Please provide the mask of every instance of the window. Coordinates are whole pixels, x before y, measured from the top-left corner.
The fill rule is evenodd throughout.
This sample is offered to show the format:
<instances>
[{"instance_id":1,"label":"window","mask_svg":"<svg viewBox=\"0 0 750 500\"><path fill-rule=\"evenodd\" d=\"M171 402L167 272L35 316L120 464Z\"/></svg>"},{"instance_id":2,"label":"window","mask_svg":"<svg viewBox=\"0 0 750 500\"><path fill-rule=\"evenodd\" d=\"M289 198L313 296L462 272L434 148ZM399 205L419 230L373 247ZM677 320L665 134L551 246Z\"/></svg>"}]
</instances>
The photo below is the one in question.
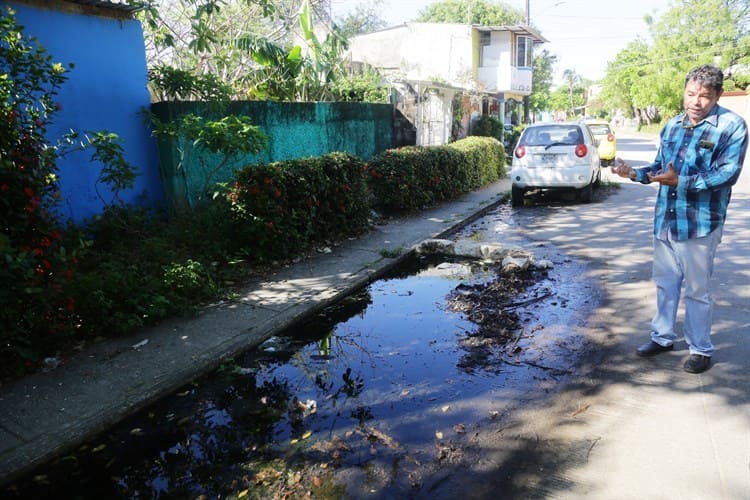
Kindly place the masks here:
<instances>
[{"instance_id":1,"label":"window","mask_svg":"<svg viewBox=\"0 0 750 500\"><path fill-rule=\"evenodd\" d=\"M516 67L533 67L532 41L531 37L521 36L516 36Z\"/></svg>"},{"instance_id":2,"label":"window","mask_svg":"<svg viewBox=\"0 0 750 500\"><path fill-rule=\"evenodd\" d=\"M479 32L479 53L480 61L479 59L480 66L487 66L491 64L491 54L486 53L486 49L490 46L491 42L491 32Z\"/></svg>"}]
</instances>

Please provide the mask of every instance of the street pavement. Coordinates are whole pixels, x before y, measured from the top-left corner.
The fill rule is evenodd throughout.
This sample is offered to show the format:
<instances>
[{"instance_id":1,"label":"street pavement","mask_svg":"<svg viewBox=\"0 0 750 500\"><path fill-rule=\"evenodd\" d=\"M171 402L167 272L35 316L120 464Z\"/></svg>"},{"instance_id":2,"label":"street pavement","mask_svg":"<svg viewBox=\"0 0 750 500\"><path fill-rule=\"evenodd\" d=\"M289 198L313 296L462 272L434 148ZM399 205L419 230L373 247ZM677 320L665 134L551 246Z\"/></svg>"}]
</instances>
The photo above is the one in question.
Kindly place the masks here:
<instances>
[{"instance_id":1,"label":"street pavement","mask_svg":"<svg viewBox=\"0 0 750 500\"><path fill-rule=\"evenodd\" d=\"M539 473L541 498L644 499L750 499L750 342L750 171L744 170L735 188L722 241L715 261L713 338L716 349L710 371L697 375L684 372L682 366L689 350L681 338L674 350L649 359L634 356L637 346L649 340L650 320L654 312L655 288L651 279L653 206L656 188L626 181L601 203L548 212L546 216L515 221L525 227L525 235L535 241L556 245L570 256L587 260L605 289L604 303L586 323L587 338L605 352L597 365L584 367L578 384L563 391L546 410L553 422L541 439L554 444L564 466ZM657 147L648 136L618 134L618 149L628 162L639 165L652 161ZM680 306L678 334L681 330L684 309ZM620 182L609 172L605 180Z\"/></svg>"},{"instance_id":2,"label":"street pavement","mask_svg":"<svg viewBox=\"0 0 750 500\"><path fill-rule=\"evenodd\" d=\"M649 359L635 357L635 348L647 340L655 293L651 279L651 226L655 187L623 182L605 172L605 182L622 184L601 201L586 205L572 204L553 210L512 209L515 230L536 243L555 245L573 258L586 260L590 274L602 284L603 301L579 329L599 351L568 386L554 393L545 407L516 415L515 439L532 442L547 455L535 463L527 453L524 471L512 480L524 496L505 495L497 488L504 465L501 450L488 451L481 470L468 471L463 479L477 479L472 488L459 492L469 498L706 499L750 499L750 347L746 339L750 326L750 173L744 172L735 191L715 268L715 353L712 369L700 375L687 374L681 368L688 349L681 340L674 351ZM511 186L507 178L488 187L419 215L388 221L367 234L249 283L236 302L210 305L196 318L170 320L125 339L103 341L52 370L0 387L0 483L7 482L38 464L76 445L151 402L218 366L221 362L279 332L290 323L342 297L392 268L401 259L386 257L428 238L446 236L492 209ZM618 146L626 160L636 163L648 162L656 152L652 137L621 134ZM430 498L456 498L447 478L445 487L437 487Z\"/></svg>"}]
</instances>

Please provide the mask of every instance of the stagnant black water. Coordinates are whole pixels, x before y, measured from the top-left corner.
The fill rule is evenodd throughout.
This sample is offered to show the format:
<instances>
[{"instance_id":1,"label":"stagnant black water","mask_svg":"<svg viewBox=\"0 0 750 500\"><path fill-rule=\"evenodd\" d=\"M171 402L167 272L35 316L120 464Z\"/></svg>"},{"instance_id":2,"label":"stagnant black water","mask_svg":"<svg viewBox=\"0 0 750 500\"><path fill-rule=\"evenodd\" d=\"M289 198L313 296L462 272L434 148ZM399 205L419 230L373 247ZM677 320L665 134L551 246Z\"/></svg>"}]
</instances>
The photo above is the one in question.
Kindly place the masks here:
<instances>
[{"instance_id":1,"label":"stagnant black water","mask_svg":"<svg viewBox=\"0 0 750 500\"><path fill-rule=\"evenodd\" d=\"M554 270L537 274L520 299L538 297L515 309L520 327L504 342L482 342L476 340L477 325L449 309L447 299L459 289L497 279L496 269L477 263L412 259L400 269L227 364L137 414L75 450L43 466L5 490L5 496L20 498L300 498L310 493L320 498L386 494L417 488L419 467L445 459L449 444L479 422L491 420L524 401L540 382L566 376L584 342L574 327L585 312L591 294L580 280L565 279L580 274L581 268L557 255L557 261Z\"/></svg>"}]
</instances>

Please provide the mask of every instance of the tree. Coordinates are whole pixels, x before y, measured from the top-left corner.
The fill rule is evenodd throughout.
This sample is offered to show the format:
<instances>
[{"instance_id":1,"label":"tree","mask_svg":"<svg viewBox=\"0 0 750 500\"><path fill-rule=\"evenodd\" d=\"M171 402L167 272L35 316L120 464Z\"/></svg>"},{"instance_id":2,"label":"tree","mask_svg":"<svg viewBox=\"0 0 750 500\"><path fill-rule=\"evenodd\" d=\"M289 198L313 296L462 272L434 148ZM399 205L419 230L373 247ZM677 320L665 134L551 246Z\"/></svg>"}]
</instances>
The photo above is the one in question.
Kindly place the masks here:
<instances>
[{"instance_id":1,"label":"tree","mask_svg":"<svg viewBox=\"0 0 750 500\"><path fill-rule=\"evenodd\" d=\"M571 114L575 114L575 109L583 104L583 99L577 99L582 82L581 77L574 70L566 69L563 73L563 79L565 83L565 91L567 92L568 100L568 107L566 108Z\"/></svg>"},{"instance_id":2,"label":"tree","mask_svg":"<svg viewBox=\"0 0 750 500\"><path fill-rule=\"evenodd\" d=\"M516 24L525 22L525 14L520 10L501 3L494 3L484 0L441 0L429 5L420 11L416 21L423 22L477 24L487 26Z\"/></svg>"},{"instance_id":3,"label":"tree","mask_svg":"<svg viewBox=\"0 0 750 500\"><path fill-rule=\"evenodd\" d=\"M336 23L344 37L348 39L354 36L379 30L385 28L387 25L386 21L380 16L379 11L381 11L383 0L376 0L370 3L359 3L354 10L342 18L337 19Z\"/></svg>"},{"instance_id":4,"label":"tree","mask_svg":"<svg viewBox=\"0 0 750 500\"><path fill-rule=\"evenodd\" d=\"M606 77L603 82L601 98L606 102L609 107L622 109L630 116L638 116L640 107L649 105L648 97L644 95L644 87L642 83L644 78L648 72L648 46L643 40L637 40L629 43L627 47L618 53L614 61L608 63Z\"/></svg>"},{"instance_id":5,"label":"tree","mask_svg":"<svg viewBox=\"0 0 750 500\"><path fill-rule=\"evenodd\" d=\"M191 71L195 76L212 74L236 90L236 97L245 98L251 96L289 100L297 98L316 86L308 79L329 77L333 74L328 70L338 64L343 45L341 35L317 43L317 37L311 37L301 22L303 10L309 19L326 17L328 13L319 13L323 0L249 0L167 0L157 4L153 2L141 15L146 42L148 67L171 66L178 70ZM299 42L307 42L310 50L306 55Z\"/></svg>"},{"instance_id":6,"label":"tree","mask_svg":"<svg viewBox=\"0 0 750 500\"><path fill-rule=\"evenodd\" d=\"M669 117L679 112L682 106L682 93L685 75L692 67L707 63L716 64L723 68L727 77L725 88L746 88L750 78L747 66L750 61L750 6L746 0L684 0L676 2L658 21L647 17L653 44L648 46L642 41L630 43L608 67L604 90L605 98L613 104L632 110L635 115L648 121L659 116Z\"/></svg>"},{"instance_id":7,"label":"tree","mask_svg":"<svg viewBox=\"0 0 750 500\"><path fill-rule=\"evenodd\" d=\"M566 82L551 92L549 102L550 108L555 111L561 111L566 113L569 117L576 114L576 110L580 110L585 104L586 87L580 76L573 70L568 69L564 71L563 78Z\"/></svg>"},{"instance_id":8,"label":"tree","mask_svg":"<svg viewBox=\"0 0 750 500\"><path fill-rule=\"evenodd\" d=\"M550 54L548 50L544 49L538 54L534 56L533 67L533 75L532 92L529 98L529 103L530 111L534 114L550 110L551 87L553 82L553 67L557 60L556 56Z\"/></svg>"}]
</instances>

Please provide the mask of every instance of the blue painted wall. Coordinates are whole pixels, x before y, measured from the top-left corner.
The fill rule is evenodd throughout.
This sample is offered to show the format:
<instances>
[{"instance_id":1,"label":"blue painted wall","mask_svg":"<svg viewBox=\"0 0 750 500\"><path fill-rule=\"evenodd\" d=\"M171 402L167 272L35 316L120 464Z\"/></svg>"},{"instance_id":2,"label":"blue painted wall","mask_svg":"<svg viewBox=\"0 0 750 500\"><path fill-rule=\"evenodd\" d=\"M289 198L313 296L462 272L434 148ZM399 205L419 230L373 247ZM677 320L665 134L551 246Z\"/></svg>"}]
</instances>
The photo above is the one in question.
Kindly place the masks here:
<instances>
[{"instance_id":1,"label":"blue painted wall","mask_svg":"<svg viewBox=\"0 0 750 500\"><path fill-rule=\"evenodd\" d=\"M139 21L107 18L32 7L11 2L0 2L3 6L10 4L15 11L18 22L23 25L25 34L35 36L57 63L75 64L57 97L63 108L56 115L48 131L50 140L72 129L79 132L108 130L120 136L124 142L126 160L138 169L140 175L133 190L120 194L120 199L126 203L163 204L163 191L159 170L159 162L155 139L150 134L142 113L150 106L150 98L147 88L147 69L142 29ZM96 180L101 166L90 161L90 153L78 153L58 161L64 216L79 223L101 211L104 205L97 192ZM105 186L97 186L106 203L112 202L112 194L107 191Z\"/></svg>"}]
</instances>

